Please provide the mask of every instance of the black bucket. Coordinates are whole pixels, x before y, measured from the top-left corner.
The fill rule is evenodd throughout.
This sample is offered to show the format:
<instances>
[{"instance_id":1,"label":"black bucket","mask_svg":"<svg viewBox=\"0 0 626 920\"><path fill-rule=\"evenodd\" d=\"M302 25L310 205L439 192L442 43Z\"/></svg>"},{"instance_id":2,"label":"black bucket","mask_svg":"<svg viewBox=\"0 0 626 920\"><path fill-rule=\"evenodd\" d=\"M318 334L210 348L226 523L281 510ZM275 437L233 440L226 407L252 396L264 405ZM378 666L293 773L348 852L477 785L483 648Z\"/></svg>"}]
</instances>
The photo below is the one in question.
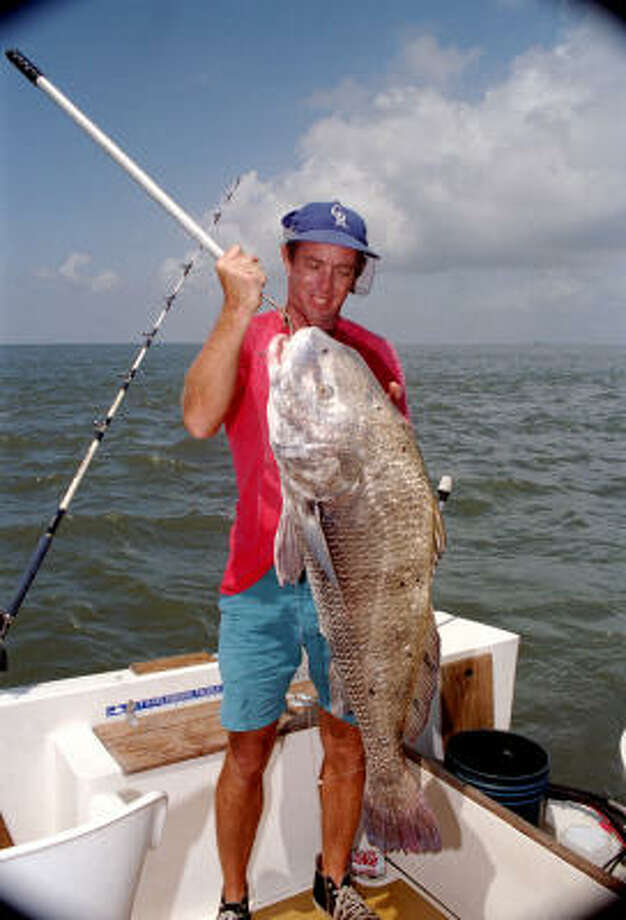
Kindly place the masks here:
<instances>
[{"instance_id":1,"label":"black bucket","mask_svg":"<svg viewBox=\"0 0 626 920\"><path fill-rule=\"evenodd\" d=\"M446 747L445 762L447 769L462 781L472 785L533 824L538 825L541 808L548 787L550 767L549 757L545 750L533 741L514 733L492 730L461 731L451 737Z\"/></svg>"}]
</instances>

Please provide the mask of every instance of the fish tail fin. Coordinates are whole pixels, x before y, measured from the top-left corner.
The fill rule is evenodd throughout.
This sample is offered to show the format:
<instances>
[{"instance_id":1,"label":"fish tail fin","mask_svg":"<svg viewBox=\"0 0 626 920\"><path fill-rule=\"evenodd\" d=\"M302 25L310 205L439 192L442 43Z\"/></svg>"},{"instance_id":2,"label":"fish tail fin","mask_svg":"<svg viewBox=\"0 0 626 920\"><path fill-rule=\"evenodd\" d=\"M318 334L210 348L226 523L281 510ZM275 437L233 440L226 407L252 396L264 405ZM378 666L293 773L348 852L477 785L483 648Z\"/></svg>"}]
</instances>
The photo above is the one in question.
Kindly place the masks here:
<instances>
[{"instance_id":1,"label":"fish tail fin","mask_svg":"<svg viewBox=\"0 0 626 920\"><path fill-rule=\"evenodd\" d=\"M441 848L441 839L437 819L426 802L417 778L405 764L399 777L386 788L381 789L379 784L370 786L369 779L366 783L364 799L364 825L370 843L385 852L400 851L417 853L424 852L438 852Z\"/></svg>"}]
</instances>

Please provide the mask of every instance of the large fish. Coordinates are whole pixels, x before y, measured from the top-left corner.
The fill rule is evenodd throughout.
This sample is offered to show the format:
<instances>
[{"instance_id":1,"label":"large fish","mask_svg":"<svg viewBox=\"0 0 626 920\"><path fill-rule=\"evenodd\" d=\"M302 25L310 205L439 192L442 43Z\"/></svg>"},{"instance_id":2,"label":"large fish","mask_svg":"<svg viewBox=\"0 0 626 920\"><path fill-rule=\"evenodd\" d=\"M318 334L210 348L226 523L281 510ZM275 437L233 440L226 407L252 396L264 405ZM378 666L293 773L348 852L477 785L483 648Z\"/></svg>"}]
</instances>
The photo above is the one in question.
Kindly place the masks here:
<instances>
[{"instance_id":1,"label":"large fish","mask_svg":"<svg viewBox=\"0 0 626 920\"><path fill-rule=\"evenodd\" d=\"M441 845L437 822L421 792L418 779L405 760L402 737L416 739L425 725L439 671L439 644L431 601L432 572L446 542L443 524L412 429L391 402L359 354L318 329L307 327L288 337L282 334L271 341L268 357L270 387L268 413L270 442L281 474L283 508L275 542L275 563L280 583L295 582L306 566L322 630L331 648L330 680L332 709L339 715L352 710L361 730L366 760L364 821L369 840L383 850L436 851Z\"/></svg>"}]
</instances>

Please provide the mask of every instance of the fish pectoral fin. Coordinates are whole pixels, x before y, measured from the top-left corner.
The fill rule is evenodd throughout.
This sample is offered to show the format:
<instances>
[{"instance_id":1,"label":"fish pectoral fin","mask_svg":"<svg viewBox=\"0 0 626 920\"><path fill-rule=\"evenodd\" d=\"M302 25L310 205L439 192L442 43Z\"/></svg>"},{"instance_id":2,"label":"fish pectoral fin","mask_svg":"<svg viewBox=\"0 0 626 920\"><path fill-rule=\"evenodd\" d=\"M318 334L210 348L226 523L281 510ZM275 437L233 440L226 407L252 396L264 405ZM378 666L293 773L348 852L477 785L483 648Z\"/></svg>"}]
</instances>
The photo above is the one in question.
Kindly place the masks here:
<instances>
[{"instance_id":1,"label":"fish pectoral fin","mask_svg":"<svg viewBox=\"0 0 626 920\"><path fill-rule=\"evenodd\" d=\"M433 538L434 564L435 566L442 556L446 547L446 532L443 517L436 501L433 496Z\"/></svg>"},{"instance_id":2,"label":"fish pectoral fin","mask_svg":"<svg viewBox=\"0 0 626 920\"><path fill-rule=\"evenodd\" d=\"M335 717L343 719L347 715L352 713L351 707L344 683L340 675L339 670L335 662L331 657L328 670L328 676L331 712Z\"/></svg>"},{"instance_id":3,"label":"fish pectoral fin","mask_svg":"<svg viewBox=\"0 0 626 920\"><path fill-rule=\"evenodd\" d=\"M299 516L302 535L308 549L333 586L339 589L339 584L321 522L320 504L312 501L302 512Z\"/></svg>"},{"instance_id":4,"label":"fish pectoral fin","mask_svg":"<svg viewBox=\"0 0 626 920\"><path fill-rule=\"evenodd\" d=\"M425 640L422 644L422 657L417 670L415 684L405 722L404 739L410 747L415 747L418 739L426 727L434 694L439 685L440 655L440 641L433 613L431 611L426 628Z\"/></svg>"},{"instance_id":5,"label":"fish pectoral fin","mask_svg":"<svg viewBox=\"0 0 626 920\"><path fill-rule=\"evenodd\" d=\"M288 583L293 584L297 583L304 568L304 562L296 515L290 500L283 494L283 506L274 541L274 563L279 584L283 586Z\"/></svg>"}]
</instances>

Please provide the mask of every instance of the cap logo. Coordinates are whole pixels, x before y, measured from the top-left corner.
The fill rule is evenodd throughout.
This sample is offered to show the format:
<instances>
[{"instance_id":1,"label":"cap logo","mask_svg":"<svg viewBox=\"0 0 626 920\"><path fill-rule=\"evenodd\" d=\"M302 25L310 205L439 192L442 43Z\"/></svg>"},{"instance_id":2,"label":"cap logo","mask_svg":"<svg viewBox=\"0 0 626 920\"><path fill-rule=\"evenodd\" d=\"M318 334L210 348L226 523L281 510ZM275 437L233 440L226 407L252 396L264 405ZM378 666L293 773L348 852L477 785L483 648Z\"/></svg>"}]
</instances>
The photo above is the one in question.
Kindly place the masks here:
<instances>
[{"instance_id":1,"label":"cap logo","mask_svg":"<svg viewBox=\"0 0 626 920\"><path fill-rule=\"evenodd\" d=\"M347 229L347 217L346 213L342 207L339 203L334 203L330 210L330 212L335 221L335 226L343 229Z\"/></svg>"}]
</instances>

